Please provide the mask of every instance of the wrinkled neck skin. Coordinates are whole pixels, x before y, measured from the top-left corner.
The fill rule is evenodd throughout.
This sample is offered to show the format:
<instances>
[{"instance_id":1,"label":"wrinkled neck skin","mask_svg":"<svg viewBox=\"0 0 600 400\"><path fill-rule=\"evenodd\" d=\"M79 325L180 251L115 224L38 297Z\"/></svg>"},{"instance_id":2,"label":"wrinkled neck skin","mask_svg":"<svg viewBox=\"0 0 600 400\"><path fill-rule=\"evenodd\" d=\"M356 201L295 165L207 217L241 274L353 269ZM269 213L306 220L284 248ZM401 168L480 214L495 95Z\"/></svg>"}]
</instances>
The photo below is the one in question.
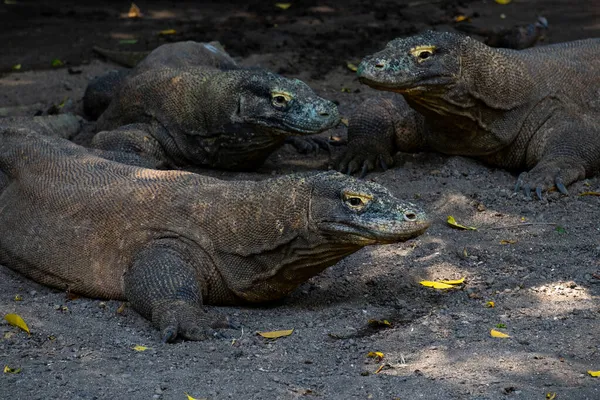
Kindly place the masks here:
<instances>
[{"instance_id":1,"label":"wrinkled neck skin","mask_svg":"<svg viewBox=\"0 0 600 400\"><path fill-rule=\"evenodd\" d=\"M218 232L210 233L215 256L215 266L222 280L222 284L210 287L227 287L231 293L224 298L218 293L206 293L207 301L216 301L221 304L258 303L279 299L293 291L296 287L346 256L360 249L360 245L341 242L335 235L322 234L310 216L311 178L282 177L258 182L236 182L235 193L220 193L228 202L221 207L211 207L209 218L217 223L204 225L218 227Z\"/></svg>"},{"instance_id":2,"label":"wrinkled neck skin","mask_svg":"<svg viewBox=\"0 0 600 400\"><path fill-rule=\"evenodd\" d=\"M511 144L518 134L525 114L521 112L529 102L534 84L517 51L491 48L475 40L468 38L462 42L460 49L460 71L453 83L447 85L412 89L402 93L406 98L410 105L426 116L430 129L434 132L430 141L430 146L449 154L474 155L492 154Z\"/></svg>"}]
</instances>

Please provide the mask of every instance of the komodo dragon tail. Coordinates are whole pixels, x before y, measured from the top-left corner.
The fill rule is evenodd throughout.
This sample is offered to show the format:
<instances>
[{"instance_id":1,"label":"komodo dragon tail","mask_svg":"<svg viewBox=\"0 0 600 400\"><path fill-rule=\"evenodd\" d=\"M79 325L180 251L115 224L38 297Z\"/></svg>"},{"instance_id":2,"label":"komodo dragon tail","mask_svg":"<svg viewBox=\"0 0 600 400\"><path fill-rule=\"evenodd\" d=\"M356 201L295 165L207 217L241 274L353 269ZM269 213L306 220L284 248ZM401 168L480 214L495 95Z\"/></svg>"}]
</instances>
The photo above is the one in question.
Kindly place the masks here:
<instances>
[{"instance_id":1,"label":"komodo dragon tail","mask_svg":"<svg viewBox=\"0 0 600 400\"><path fill-rule=\"evenodd\" d=\"M42 116L30 117L18 117L0 118L0 129L9 128L24 128L32 130L40 134L67 139L70 139L79 133L85 121L83 118L72 114L61 114L57 115Z\"/></svg>"},{"instance_id":2,"label":"komodo dragon tail","mask_svg":"<svg viewBox=\"0 0 600 400\"><path fill-rule=\"evenodd\" d=\"M97 46L93 46L93 51L99 54L109 60L118 64L126 67L133 68L151 52L149 51L141 51L137 52L131 51L120 51L104 49Z\"/></svg>"}]
</instances>

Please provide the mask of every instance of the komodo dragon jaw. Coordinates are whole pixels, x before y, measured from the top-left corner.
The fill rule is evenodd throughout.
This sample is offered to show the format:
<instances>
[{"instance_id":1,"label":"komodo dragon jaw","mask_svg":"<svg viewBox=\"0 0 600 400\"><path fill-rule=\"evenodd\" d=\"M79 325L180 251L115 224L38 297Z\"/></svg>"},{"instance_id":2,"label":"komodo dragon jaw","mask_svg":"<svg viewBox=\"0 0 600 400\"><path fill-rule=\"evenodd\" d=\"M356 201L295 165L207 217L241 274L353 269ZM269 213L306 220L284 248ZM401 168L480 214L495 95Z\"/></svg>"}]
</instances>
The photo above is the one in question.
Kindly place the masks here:
<instances>
[{"instance_id":1,"label":"komodo dragon jaw","mask_svg":"<svg viewBox=\"0 0 600 400\"><path fill-rule=\"evenodd\" d=\"M370 56L365 57L358 67L357 74L361 82L379 90L386 90L400 93L443 92L443 88L452 85L459 79L461 70L460 57L456 57L456 53L461 47L463 37L458 35L431 34L428 32L422 35L405 38L401 38L390 41L383 50Z\"/></svg>"}]
</instances>

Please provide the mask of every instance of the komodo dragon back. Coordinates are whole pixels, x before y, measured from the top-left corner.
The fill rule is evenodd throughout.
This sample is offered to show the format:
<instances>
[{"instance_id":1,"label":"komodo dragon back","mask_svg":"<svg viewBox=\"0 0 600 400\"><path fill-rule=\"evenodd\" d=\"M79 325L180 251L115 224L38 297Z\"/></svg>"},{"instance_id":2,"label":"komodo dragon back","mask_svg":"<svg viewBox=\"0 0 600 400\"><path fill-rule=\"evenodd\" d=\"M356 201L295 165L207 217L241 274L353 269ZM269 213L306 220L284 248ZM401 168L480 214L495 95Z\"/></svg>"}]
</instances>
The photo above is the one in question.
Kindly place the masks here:
<instances>
[{"instance_id":1,"label":"komodo dragon back","mask_svg":"<svg viewBox=\"0 0 600 400\"><path fill-rule=\"evenodd\" d=\"M417 206L396 198L382 186L331 172L284 176L263 181L223 181L186 172L144 169L99 158L83 148L63 139L39 135L30 129L4 126L0 134L0 263L46 285L92 297L129 300L133 308L159 328L164 340L170 341L179 336L196 341L214 335L214 328L230 327L230 322L205 306L264 302L278 299L290 293L300 284L342 258L368 245L391 243L407 240L424 232L429 224L426 216Z\"/></svg>"}]
</instances>

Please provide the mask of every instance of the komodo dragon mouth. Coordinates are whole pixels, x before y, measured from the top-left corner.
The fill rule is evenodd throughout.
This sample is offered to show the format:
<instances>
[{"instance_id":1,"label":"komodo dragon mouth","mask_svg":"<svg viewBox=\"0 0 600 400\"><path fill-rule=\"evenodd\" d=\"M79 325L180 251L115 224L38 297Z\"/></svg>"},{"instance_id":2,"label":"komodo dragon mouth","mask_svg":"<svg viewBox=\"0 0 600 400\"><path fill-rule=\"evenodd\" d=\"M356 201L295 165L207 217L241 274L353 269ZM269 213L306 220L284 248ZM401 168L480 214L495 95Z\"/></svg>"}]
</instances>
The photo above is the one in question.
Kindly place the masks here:
<instances>
[{"instance_id":1,"label":"komodo dragon mouth","mask_svg":"<svg viewBox=\"0 0 600 400\"><path fill-rule=\"evenodd\" d=\"M368 244L389 244L399 242L403 242L418 236L425 232L431 224L429 220L425 219L425 215L420 214L415 214L414 221L387 221L381 220L378 224L376 220L371 224L366 225L344 220L334 221L325 221L318 224L321 230L327 232L333 232L338 236L341 234L346 234L359 241Z\"/></svg>"}]
</instances>

